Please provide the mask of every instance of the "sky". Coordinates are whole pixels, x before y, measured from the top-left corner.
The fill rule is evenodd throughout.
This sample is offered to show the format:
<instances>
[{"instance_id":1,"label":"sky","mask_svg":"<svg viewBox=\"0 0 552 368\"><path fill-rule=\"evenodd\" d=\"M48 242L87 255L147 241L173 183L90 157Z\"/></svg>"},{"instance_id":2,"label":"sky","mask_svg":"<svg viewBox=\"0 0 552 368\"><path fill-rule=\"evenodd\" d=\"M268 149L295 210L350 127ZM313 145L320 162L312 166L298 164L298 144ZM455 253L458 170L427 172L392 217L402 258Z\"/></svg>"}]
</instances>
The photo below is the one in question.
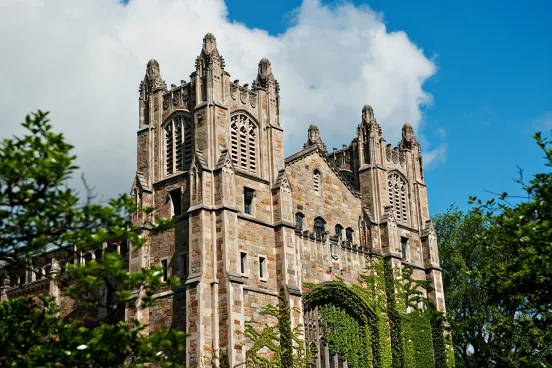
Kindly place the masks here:
<instances>
[{"instance_id":1,"label":"sky","mask_svg":"<svg viewBox=\"0 0 552 368\"><path fill-rule=\"evenodd\" d=\"M213 32L231 78L250 83L256 75L258 60L268 56L281 87L281 118L285 133L286 156L301 149L309 124L317 124L327 148L340 147L354 137L364 104L371 104L388 143L397 144L403 123L411 122L422 145L431 214L443 213L453 202L466 210L469 195L490 198L490 192L521 194L520 187L514 181L521 166L526 180L534 173L546 170L542 156L531 137L534 132L552 130L552 71L552 22L547 21L552 8L550 1L477 1L447 2L427 0L422 2L388 0L360 1L285 0L273 1L231 0L132 0L122 3L116 0L0 0L0 64L3 86L0 90L0 138L22 132L19 125L26 114L39 108L50 112L55 129L64 133L75 147L80 170L98 193L108 198L130 189L136 167L136 132L138 125L138 84L143 78L148 59L158 59L162 76L168 85L189 79L205 33Z\"/></svg>"}]
</instances>

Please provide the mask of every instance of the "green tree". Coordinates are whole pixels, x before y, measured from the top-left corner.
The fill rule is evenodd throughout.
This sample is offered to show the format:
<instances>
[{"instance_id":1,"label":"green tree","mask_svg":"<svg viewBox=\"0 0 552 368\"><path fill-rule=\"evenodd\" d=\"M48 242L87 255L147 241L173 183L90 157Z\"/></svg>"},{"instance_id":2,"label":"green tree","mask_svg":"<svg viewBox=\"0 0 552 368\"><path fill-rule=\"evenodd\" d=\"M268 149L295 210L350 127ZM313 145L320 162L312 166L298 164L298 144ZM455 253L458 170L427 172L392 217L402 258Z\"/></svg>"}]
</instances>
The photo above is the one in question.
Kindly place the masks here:
<instances>
[{"instance_id":1,"label":"green tree","mask_svg":"<svg viewBox=\"0 0 552 368\"><path fill-rule=\"evenodd\" d=\"M482 214L475 210L465 213L456 206L451 206L445 213L436 215L433 220L439 243L439 252L441 265L443 269L442 277L448 315L453 328L452 333L453 348L457 367L486 367L492 365L492 352L489 347L497 337L491 332L490 328L498 316L503 313L498 306L491 304L487 287L478 271L481 267L494 263L500 258L498 254L482 244L479 238L485 235L489 222ZM503 342L509 345L506 341L499 341L495 343Z\"/></svg>"},{"instance_id":2,"label":"green tree","mask_svg":"<svg viewBox=\"0 0 552 368\"><path fill-rule=\"evenodd\" d=\"M24 124L26 135L3 140L0 144L0 258L3 274L14 276L26 271L28 258L37 256L47 250L69 250L74 246L78 252L100 248L104 242L125 241L133 247L142 247L146 241L138 232L133 231L130 216L137 208L129 196L123 195L105 205L94 203L92 194L83 204L76 191L66 185L76 169L72 147L61 134L54 133L45 113L40 111L26 117ZM0 304L0 367L114 367L123 365L140 366L151 363L164 367L176 367L184 345L185 333L166 329L149 334L143 333L147 327L136 321L109 323L101 323L94 329L87 328L77 321L61 321L59 310L51 298L13 298ZM62 278L56 265L51 276L61 282L68 280L62 292L74 299L86 313L96 313L100 308L112 314L128 305L151 306L154 302L151 297L155 289L163 285L160 269L155 267L135 273L128 272L125 263L118 254L108 253L99 262L93 261L81 266L67 267ZM156 234L175 225L165 218L146 224ZM113 297L105 299L97 292L103 288L110 288ZM176 281L171 279L169 285Z\"/></svg>"},{"instance_id":3,"label":"green tree","mask_svg":"<svg viewBox=\"0 0 552 368\"><path fill-rule=\"evenodd\" d=\"M498 260L492 264L485 264L480 267L480 274L487 288L489 303L499 306L505 313L492 326L491 332L497 336L497 341L514 337L512 345L503 350L497 348L501 344L491 344L490 348L497 363L503 366L552 366L552 173L549 168L552 167L552 148L550 139L542 137L541 133L536 133L534 138L544 154L546 172L536 174L528 183L524 183L522 177L518 180L528 198L516 204L511 204L511 197L505 192L496 199L490 200L485 203L478 200L476 209L492 223L483 236L478 237L484 248L499 255Z\"/></svg>"}]
</instances>

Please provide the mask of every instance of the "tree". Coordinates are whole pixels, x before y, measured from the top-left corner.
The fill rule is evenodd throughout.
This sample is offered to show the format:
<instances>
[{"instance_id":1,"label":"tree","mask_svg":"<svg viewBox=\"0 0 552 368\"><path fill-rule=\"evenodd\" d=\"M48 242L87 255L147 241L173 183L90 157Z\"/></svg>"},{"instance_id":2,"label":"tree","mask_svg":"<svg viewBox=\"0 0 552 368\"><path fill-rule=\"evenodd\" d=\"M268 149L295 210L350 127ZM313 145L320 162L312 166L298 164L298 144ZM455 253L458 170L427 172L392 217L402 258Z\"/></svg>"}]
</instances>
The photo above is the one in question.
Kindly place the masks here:
<instances>
[{"instance_id":1,"label":"tree","mask_svg":"<svg viewBox=\"0 0 552 368\"><path fill-rule=\"evenodd\" d=\"M496 305L491 304L487 288L477 270L496 261L499 255L484 246L479 239L487 231L488 221L476 209L465 213L456 206L451 206L445 213L436 215L433 220L439 243L439 252L441 261L444 292L447 305L447 313L450 318L452 326L452 340L456 363L457 367L483 367L492 366L492 352L489 347L497 337L489 331L494 321L502 312Z\"/></svg>"},{"instance_id":2,"label":"tree","mask_svg":"<svg viewBox=\"0 0 552 368\"><path fill-rule=\"evenodd\" d=\"M28 269L27 258L39 256L45 251L55 249L69 252L74 246L77 252L100 248L104 242L125 241L134 248L143 246L146 240L133 228L129 217L137 208L129 196L123 195L105 205L94 203L90 190L86 202L82 203L77 193L66 184L77 168L71 146L62 135L54 133L45 113L39 111L27 117L23 125L26 131L25 136L2 140L0 147L0 258L4 275L10 277ZM77 320L64 322L59 315L59 309L50 297L35 298L13 298L0 304L0 366L13 367L112 367L124 365L139 366L150 363L163 367L176 367L183 350L184 333L165 329L149 334L143 332L147 328L138 321L110 323L101 322L93 329L86 328ZM100 308L106 311L108 316L128 305L149 306L155 303L151 297L154 290L164 284L159 267L132 273L128 272L125 263L118 254L108 253L100 260L73 267L67 267L63 279L60 275L59 265L55 265L51 277L65 283L63 293L76 301L85 313L95 314ZM146 224L156 234L175 225L165 218ZM112 298L106 298L97 291L107 288L111 291ZM151 208L144 211L149 215ZM138 289L142 292L135 296Z\"/></svg>"},{"instance_id":3,"label":"tree","mask_svg":"<svg viewBox=\"0 0 552 368\"><path fill-rule=\"evenodd\" d=\"M515 336L515 343L506 351L495 350L492 345L493 356L497 363L506 366L552 366L552 173L548 168L547 172L537 174L526 184L521 176L518 181L529 198L516 204L511 204L511 197L506 193L501 194L497 200L492 199L484 203L474 198L477 202L476 210L492 222L483 236L479 237L483 247L489 251L500 255L498 261L481 267L480 273L489 294L489 302L505 310L505 315L493 325L492 332L497 336L497 340ZM541 133L536 133L534 138L544 154L546 168L552 167L552 148L550 139L542 137Z\"/></svg>"},{"instance_id":4,"label":"tree","mask_svg":"<svg viewBox=\"0 0 552 368\"><path fill-rule=\"evenodd\" d=\"M452 321L454 347L458 365L468 367L552 367L552 172L536 174L527 185L521 176L518 182L527 195L522 197L514 197L504 193L486 202L473 198L469 200L477 206L466 214L454 207L444 214L436 216L434 220L439 240L445 292L449 315ZM539 132L534 138L545 155L546 167L552 166L552 150L549 139L544 139Z\"/></svg>"}]
</instances>

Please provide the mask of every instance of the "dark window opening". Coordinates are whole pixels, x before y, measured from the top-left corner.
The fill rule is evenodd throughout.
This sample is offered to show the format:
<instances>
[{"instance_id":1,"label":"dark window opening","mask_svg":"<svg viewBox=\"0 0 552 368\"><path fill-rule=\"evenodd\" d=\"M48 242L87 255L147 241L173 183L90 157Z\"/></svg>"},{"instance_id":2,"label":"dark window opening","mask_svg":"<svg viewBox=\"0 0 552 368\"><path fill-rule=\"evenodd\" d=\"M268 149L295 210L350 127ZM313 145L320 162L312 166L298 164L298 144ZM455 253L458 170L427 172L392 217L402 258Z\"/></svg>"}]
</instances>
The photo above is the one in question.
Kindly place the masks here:
<instances>
[{"instance_id":1,"label":"dark window opening","mask_svg":"<svg viewBox=\"0 0 552 368\"><path fill-rule=\"evenodd\" d=\"M163 278L162 279L163 281L167 281L168 279L168 262L166 259L161 261L162 269L162 274Z\"/></svg>"},{"instance_id":2,"label":"dark window opening","mask_svg":"<svg viewBox=\"0 0 552 368\"><path fill-rule=\"evenodd\" d=\"M408 238L404 237L401 237L401 245L402 259L406 260L407 258L407 250Z\"/></svg>"},{"instance_id":3,"label":"dark window opening","mask_svg":"<svg viewBox=\"0 0 552 368\"><path fill-rule=\"evenodd\" d=\"M180 189L177 189L170 191L170 196L172 204L172 214L173 216L177 216L181 215L181 193Z\"/></svg>"},{"instance_id":4,"label":"dark window opening","mask_svg":"<svg viewBox=\"0 0 552 368\"><path fill-rule=\"evenodd\" d=\"M182 277L188 275L189 271L188 266L188 258L187 254L182 254L181 257Z\"/></svg>"},{"instance_id":5,"label":"dark window opening","mask_svg":"<svg viewBox=\"0 0 552 368\"><path fill-rule=\"evenodd\" d=\"M259 276L261 279L266 277L265 272L266 261L264 257L259 257Z\"/></svg>"},{"instance_id":6,"label":"dark window opening","mask_svg":"<svg viewBox=\"0 0 552 368\"><path fill-rule=\"evenodd\" d=\"M337 236L340 236L343 229L343 227L339 224L338 223L335 227L335 232Z\"/></svg>"},{"instance_id":7,"label":"dark window opening","mask_svg":"<svg viewBox=\"0 0 552 368\"><path fill-rule=\"evenodd\" d=\"M325 231L325 222L322 218L318 217L317 217L314 222L314 229L316 234L318 235L322 235Z\"/></svg>"},{"instance_id":8,"label":"dark window opening","mask_svg":"<svg viewBox=\"0 0 552 368\"><path fill-rule=\"evenodd\" d=\"M244 188L244 212L251 215L252 214L253 206L253 200L255 196L255 190L248 188Z\"/></svg>"},{"instance_id":9,"label":"dark window opening","mask_svg":"<svg viewBox=\"0 0 552 368\"><path fill-rule=\"evenodd\" d=\"M247 254L248 253L242 252L241 251L240 258L240 272L243 274L245 274L246 270Z\"/></svg>"},{"instance_id":10,"label":"dark window opening","mask_svg":"<svg viewBox=\"0 0 552 368\"><path fill-rule=\"evenodd\" d=\"M353 233L354 233L353 229L349 228L347 228L346 231L346 237L347 241L352 243L353 241Z\"/></svg>"},{"instance_id":11,"label":"dark window opening","mask_svg":"<svg viewBox=\"0 0 552 368\"><path fill-rule=\"evenodd\" d=\"M301 230L302 230L303 227L304 215L300 213L296 213L295 219L296 221L296 229Z\"/></svg>"}]
</instances>

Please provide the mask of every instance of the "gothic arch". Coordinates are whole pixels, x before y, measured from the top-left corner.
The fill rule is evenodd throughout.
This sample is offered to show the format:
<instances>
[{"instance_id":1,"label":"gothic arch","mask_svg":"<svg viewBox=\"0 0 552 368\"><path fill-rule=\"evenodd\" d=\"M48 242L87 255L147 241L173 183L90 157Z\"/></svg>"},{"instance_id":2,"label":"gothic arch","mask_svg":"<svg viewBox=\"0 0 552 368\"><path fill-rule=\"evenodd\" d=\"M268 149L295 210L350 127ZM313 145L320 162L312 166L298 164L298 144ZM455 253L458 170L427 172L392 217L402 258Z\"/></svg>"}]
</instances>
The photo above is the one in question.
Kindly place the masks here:
<instances>
[{"instance_id":1,"label":"gothic arch","mask_svg":"<svg viewBox=\"0 0 552 368\"><path fill-rule=\"evenodd\" d=\"M165 175L170 175L178 172L187 171L193 158L193 125L190 114L187 110L178 110L169 115L161 125L163 154L164 162L164 169Z\"/></svg>"},{"instance_id":2,"label":"gothic arch","mask_svg":"<svg viewBox=\"0 0 552 368\"><path fill-rule=\"evenodd\" d=\"M410 225L409 206L409 187L408 182L405 176L397 170L394 170L388 173L388 194L389 204L392 208L395 221L399 224L406 225Z\"/></svg>"},{"instance_id":3,"label":"gothic arch","mask_svg":"<svg viewBox=\"0 0 552 368\"><path fill-rule=\"evenodd\" d=\"M259 174L260 148L260 136L261 132L260 125L254 117L244 110L235 110L230 117L230 146L231 158L234 166L240 169L254 173Z\"/></svg>"}]
</instances>

